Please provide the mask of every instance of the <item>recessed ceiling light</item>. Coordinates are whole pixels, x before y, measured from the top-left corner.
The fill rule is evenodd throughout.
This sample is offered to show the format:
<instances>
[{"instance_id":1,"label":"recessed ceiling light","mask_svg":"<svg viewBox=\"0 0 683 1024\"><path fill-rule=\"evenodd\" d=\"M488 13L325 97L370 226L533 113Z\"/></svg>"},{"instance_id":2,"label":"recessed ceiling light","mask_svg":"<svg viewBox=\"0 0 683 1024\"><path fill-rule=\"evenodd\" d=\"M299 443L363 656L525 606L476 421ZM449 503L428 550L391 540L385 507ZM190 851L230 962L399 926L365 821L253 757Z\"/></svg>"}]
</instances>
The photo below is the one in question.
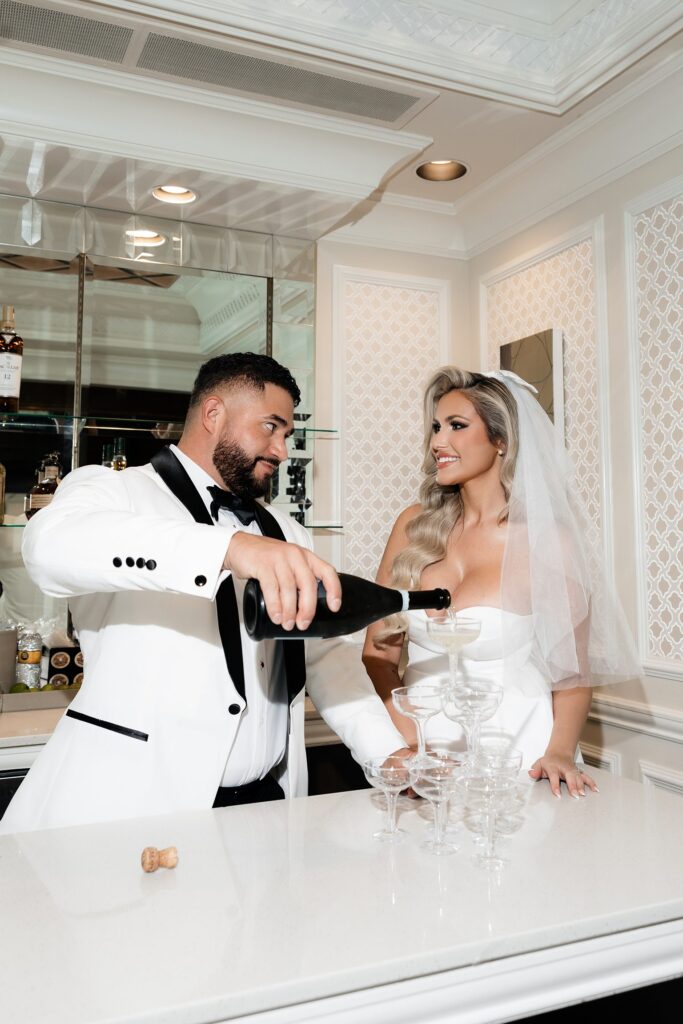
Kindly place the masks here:
<instances>
[{"instance_id":1,"label":"recessed ceiling light","mask_svg":"<svg viewBox=\"0 0 683 1024\"><path fill-rule=\"evenodd\" d=\"M166 241L166 237L150 229L140 229L136 230L127 230L125 235L129 238L133 245L149 247L162 246Z\"/></svg>"},{"instance_id":2,"label":"recessed ceiling light","mask_svg":"<svg viewBox=\"0 0 683 1024\"><path fill-rule=\"evenodd\" d=\"M156 187L152 190L152 194L156 199L166 203L183 204L190 203L196 200L198 194L187 187L178 185L161 185Z\"/></svg>"},{"instance_id":3,"label":"recessed ceiling light","mask_svg":"<svg viewBox=\"0 0 683 1024\"><path fill-rule=\"evenodd\" d=\"M417 167L416 171L417 175L424 179L432 181L450 181L461 177L467 173L467 168L464 164L451 159L446 160L434 160L424 163Z\"/></svg>"}]
</instances>

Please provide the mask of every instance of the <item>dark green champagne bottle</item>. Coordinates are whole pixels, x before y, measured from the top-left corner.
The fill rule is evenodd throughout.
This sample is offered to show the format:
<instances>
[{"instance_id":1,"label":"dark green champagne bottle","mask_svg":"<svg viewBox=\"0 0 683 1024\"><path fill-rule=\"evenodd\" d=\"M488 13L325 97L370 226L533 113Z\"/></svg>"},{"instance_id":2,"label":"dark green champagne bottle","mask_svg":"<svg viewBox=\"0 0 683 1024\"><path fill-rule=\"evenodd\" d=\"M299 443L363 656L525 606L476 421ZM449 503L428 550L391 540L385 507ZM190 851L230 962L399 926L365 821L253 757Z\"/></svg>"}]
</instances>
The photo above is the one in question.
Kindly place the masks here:
<instances>
[{"instance_id":1,"label":"dark green champagne bottle","mask_svg":"<svg viewBox=\"0 0 683 1024\"><path fill-rule=\"evenodd\" d=\"M338 573L342 588L342 601L340 609L334 613L327 607L326 596L322 583L318 583L317 605L314 617L307 629L287 631L269 618L259 582L251 577L246 583L243 601L243 621L248 634L254 640L277 638L284 639L327 638L349 634L362 629L377 620L399 612L417 609L444 609L450 605L450 592L444 589L408 591L389 588L350 574Z\"/></svg>"}]
</instances>

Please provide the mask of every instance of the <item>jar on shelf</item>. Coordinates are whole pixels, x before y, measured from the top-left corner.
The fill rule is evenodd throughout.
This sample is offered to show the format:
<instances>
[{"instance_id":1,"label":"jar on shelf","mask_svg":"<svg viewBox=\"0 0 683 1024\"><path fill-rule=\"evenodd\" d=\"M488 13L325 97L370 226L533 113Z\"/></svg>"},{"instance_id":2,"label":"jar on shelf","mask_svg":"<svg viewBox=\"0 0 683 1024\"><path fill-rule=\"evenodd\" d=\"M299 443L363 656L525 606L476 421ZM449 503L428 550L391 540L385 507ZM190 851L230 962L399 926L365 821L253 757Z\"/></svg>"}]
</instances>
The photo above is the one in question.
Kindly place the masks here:
<instances>
[{"instance_id":1,"label":"jar on shelf","mask_svg":"<svg viewBox=\"0 0 683 1024\"><path fill-rule=\"evenodd\" d=\"M19 634L17 641L17 653L16 684L23 685L32 690L40 690L41 680L41 658L43 644L41 634L26 631Z\"/></svg>"}]
</instances>

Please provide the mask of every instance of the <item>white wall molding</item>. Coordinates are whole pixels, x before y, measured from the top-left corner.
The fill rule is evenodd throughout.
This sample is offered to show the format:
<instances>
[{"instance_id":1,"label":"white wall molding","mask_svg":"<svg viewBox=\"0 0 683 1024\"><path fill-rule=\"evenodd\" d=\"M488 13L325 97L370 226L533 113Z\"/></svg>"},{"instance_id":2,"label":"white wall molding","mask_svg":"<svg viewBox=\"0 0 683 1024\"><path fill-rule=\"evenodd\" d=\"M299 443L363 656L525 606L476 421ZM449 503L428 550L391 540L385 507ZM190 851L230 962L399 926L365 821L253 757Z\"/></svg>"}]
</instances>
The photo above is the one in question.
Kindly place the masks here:
<instances>
[{"instance_id":1,"label":"white wall molding","mask_svg":"<svg viewBox=\"0 0 683 1024\"><path fill-rule=\"evenodd\" d=\"M438 328L438 357L443 363L448 359L451 315L450 284L448 280L385 272L378 272L352 266L334 265L333 270L332 333L333 375L340 385L334 389L332 399L332 420L341 426L341 442L338 447L339 466L335 475L340 482L339 492L335 497L340 522L344 523L345 531L340 550L340 565L346 565L349 547L350 531L346 482L349 451L345 389L341 383L347 380L348 340L348 313L345 295L349 284L401 290L405 294L413 291L432 294L436 297ZM377 550L373 552L374 568L366 573L372 577L389 532L387 528L386 535L375 537ZM372 351L372 337L367 337L368 351ZM419 403L415 409L415 418L420 419ZM421 438L421 423L417 435Z\"/></svg>"},{"instance_id":2,"label":"white wall molding","mask_svg":"<svg viewBox=\"0 0 683 1024\"><path fill-rule=\"evenodd\" d=\"M454 204L456 219L462 233L462 246L469 259L544 220L683 144L683 58L679 55L649 73L538 146Z\"/></svg>"},{"instance_id":3,"label":"white wall molding","mask_svg":"<svg viewBox=\"0 0 683 1024\"><path fill-rule=\"evenodd\" d=\"M489 290L494 284L518 275L532 267L542 263L585 241L590 241L593 262L595 298L595 349L598 378L597 398L600 489L601 533L604 567L609 580L614 577L614 543L613 512L611 499L612 483L612 464L610 440L609 371L609 342L607 312L607 286L604 218L600 216L509 262L491 270L479 279L480 332L480 366L487 367L489 355L489 329L488 302ZM567 324L558 323L555 315L552 326L566 329Z\"/></svg>"},{"instance_id":4,"label":"white wall molding","mask_svg":"<svg viewBox=\"0 0 683 1024\"><path fill-rule=\"evenodd\" d=\"M646 674L655 677L683 683L683 664L677 664L669 661L665 662L646 659L643 664L643 668Z\"/></svg>"},{"instance_id":5,"label":"white wall molding","mask_svg":"<svg viewBox=\"0 0 683 1024\"><path fill-rule=\"evenodd\" d=\"M655 677L683 681L683 663L653 658L650 653L647 577L645 569L648 557L643 469L644 455L643 444L643 428L640 387L641 373L641 351L639 327L637 254L635 224L638 216L683 194L683 175L679 175L635 197L625 206L623 218L628 352L631 387L630 399L636 443L636 454L633 471L633 497L635 522L636 605L636 636L639 653L646 672Z\"/></svg>"},{"instance_id":6,"label":"white wall molding","mask_svg":"<svg viewBox=\"0 0 683 1024\"><path fill-rule=\"evenodd\" d=\"M589 719L604 726L611 726L650 737L654 739L683 744L683 712L670 708L664 708L628 698L605 694L605 690L600 690L595 693Z\"/></svg>"},{"instance_id":7,"label":"white wall molding","mask_svg":"<svg viewBox=\"0 0 683 1024\"><path fill-rule=\"evenodd\" d=\"M348 244L401 251L449 259L465 259L466 255L459 226L454 216L452 204L438 201L389 194L383 196L376 202L369 200L354 211L348 223L327 235L324 240Z\"/></svg>"},{"instance_id":8,"label":"white wall molding","mask_svg":"<svg viewBox=\"0 0 683 1024\"><path fill-rule=\"evenodd\" d=\"M583 241L592 239L598 220L585 222L569 231L558 236L546 243L528 250L521 256L500 265L480 277L480 284L487 288L504 279L515 275L566 250Z\"/></svg>"},{"instance_id":9,"label":"white wall molding","mask_svg":"<svg viewBox=\"0 0 683 1024\"><path fill-rule=\"evenodd\" d=\"M651 786L683 796L683 773L640 758L638 762L641 780L645 785Z\"/></svg>"},{"instance_id":10,"label":"white wall molding","mask_svg":"<svg viewBox=\"0 0 683 1024\"><path fill-rule=\"evenodd\" d=\"M637 196L624 205L625 212L632 218L653 207L666 202L683 194L683 175L679 175L662 183L655 188Z\"/></svg>"},{"instance_id":11,"label":"white wall molding","mask_svg":"<svg viewBox=\"0 0 683 1024\"><path fill-rule=\"evenodd\" d=\"M612 117L642 95L655 87L683 68L683 56L675 55L661 62L578 119L568 124L483 183L452 204L456 214L461 214L474 204L485 198L487 194L498 190L505 182L519 177L532 169L556 151L578 141L588 129L599 126L605 120Z\"/></svg>"},{"instance_id":12,"label":"white wall molding","mask_svg":"<svg viewBox=\"0 0 683 1024\"><path fill-rule=\"evenodd\" d=\"M647 631L648 616L647 607L647 591L644 567L646 563L644 505L642 489L642 422L640 396L640 352L638 322L638 303L635 266L636 256L634 221L639 211L637 204L624 211L624 258L627 337L627 355L629 360L630 396L631 414L633 418L633 433L636 450L633 468L634 536L635 540L636 630L636 641L640 659L644 662L648 654Z\"/></svg>"},{"instance_id":13,"label":"white wall molding","mask_svg":"<svg viewBox=\"0 0 683 1024\"><path fill-rule=\"evenodd\" d=\"M622 772L622 759L619 753L582 741L579 745L586 764L592 767L610 772L612 775L621 776Z\"/></svg>"}]
</instances>

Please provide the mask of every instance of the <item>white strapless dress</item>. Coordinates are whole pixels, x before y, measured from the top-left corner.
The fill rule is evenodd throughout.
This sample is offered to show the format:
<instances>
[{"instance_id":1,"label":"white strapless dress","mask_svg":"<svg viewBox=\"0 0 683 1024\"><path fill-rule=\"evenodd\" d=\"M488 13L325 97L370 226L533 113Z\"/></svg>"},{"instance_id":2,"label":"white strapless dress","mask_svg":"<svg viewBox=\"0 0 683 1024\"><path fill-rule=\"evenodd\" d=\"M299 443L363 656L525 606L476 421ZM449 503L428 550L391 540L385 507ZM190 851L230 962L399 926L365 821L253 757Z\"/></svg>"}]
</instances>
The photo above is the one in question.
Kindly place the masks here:
<instances>
[{"instance_id":1,"label":"white strapless dress","mask_svg":"<svg viewBox=\"0 0 683 1024\"><path fill-rule=\"evenodd\" d=\"M481 622L481 635L460 652L460 667L467 676L490 679L503 685L503 631L505 635L507 667L512 662L517 665L514 686L508 680L500 706L494 716L483 724L483 731L503 732L511 737L512 745L523 751L523 766L527 768L545 752L553 724L552 696L536 669L528 660L532 637L531 617L505 611L487 606L478 606L460 610L462 614L477 617ZM408 611L408 664L402 685L448 676L448 657L429 635L427 629L427 614L424 610ZM441 713L426 722L426 741L433 745L441 744L455 750L465 748L465 740L461 727Z\"/></svg>"}]
</instances>

